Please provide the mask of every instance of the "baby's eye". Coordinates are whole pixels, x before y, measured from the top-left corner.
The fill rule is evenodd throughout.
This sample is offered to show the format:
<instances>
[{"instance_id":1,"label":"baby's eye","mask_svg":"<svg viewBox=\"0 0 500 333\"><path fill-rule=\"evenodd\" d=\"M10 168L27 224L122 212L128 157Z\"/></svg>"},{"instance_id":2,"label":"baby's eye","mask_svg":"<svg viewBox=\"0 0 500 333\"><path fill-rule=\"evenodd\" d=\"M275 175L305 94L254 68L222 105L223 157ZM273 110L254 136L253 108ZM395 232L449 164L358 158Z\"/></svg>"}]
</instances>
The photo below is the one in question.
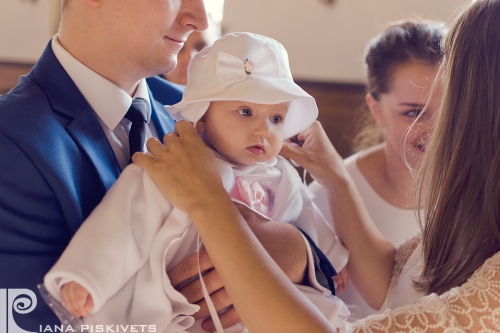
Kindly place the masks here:
<instances>
[{"instance_id":1,"label":"baby's eye","mask_svg":"<svg viewBox=\"0 0 500 333\"><path fill-rule=\"evenodd\" d=\"M271 118L272 123L277 124L281 123L283 118L283 117L279 115L276 115Z\"/></svg>"},{"instance_id":2,"label":"baby's eye","mask_svg":"<svg viewBox=\"0 0 500 333\"><path fill-rule=\"evenodd\" d=\"M241 110L236 111L240 114L244 116L250 116L252 115L252 111L249 109L239 109Z\"/></svg>"}]
</instances>

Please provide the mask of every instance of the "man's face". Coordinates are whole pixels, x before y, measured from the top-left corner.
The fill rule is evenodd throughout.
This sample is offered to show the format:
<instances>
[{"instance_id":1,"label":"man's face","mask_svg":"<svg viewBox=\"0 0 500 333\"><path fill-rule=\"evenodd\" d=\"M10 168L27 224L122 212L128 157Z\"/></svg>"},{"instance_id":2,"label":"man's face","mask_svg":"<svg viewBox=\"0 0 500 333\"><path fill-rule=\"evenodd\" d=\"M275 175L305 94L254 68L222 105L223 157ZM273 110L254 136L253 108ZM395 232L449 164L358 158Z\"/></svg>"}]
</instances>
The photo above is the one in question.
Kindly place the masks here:
<instances>
[{"instance_id":1,"label":"man's face","mask_svg":"<svg viewBox=\"0 0 500 333\"><path fill-rule=\"evenodd\" d=\"M189 34L195 30L204 30L208 27L207 16L203 0L110 0L102 2L101 8L103 14L101 19L107 21L101 26L107 30L105 35L113 50L122 53L115 58L123 63L121 67L128 71L133 71L129 74L139 77L146 77L168 72L176 66L177 56Z\"/></svg>"}]
</instances>

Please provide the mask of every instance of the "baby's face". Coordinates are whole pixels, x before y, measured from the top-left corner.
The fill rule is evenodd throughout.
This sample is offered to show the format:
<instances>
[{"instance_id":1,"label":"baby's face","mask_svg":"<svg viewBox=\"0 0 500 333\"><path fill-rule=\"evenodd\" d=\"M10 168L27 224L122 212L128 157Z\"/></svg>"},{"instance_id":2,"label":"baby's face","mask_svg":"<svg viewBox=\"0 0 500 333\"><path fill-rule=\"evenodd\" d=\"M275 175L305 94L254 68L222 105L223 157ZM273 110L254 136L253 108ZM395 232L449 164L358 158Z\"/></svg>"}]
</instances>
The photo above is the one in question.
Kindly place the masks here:
<instances>
[{"instance_id":1,"label":"baby's face","mask_svg":"<svg viewBox=\"0 0 500 333\"><path fill-rule=\"evenodd\" d=\"M258 104L240 101L217 101L211 102L208 110L198 124L198 129L202 132L205 139L210 144L223 156L235 163L249 165L270 160L278 154L283 144L284 132L284 121L289 107L289 103L274 104L270 105L264 104Z\"/></svg>"}]
</instances>

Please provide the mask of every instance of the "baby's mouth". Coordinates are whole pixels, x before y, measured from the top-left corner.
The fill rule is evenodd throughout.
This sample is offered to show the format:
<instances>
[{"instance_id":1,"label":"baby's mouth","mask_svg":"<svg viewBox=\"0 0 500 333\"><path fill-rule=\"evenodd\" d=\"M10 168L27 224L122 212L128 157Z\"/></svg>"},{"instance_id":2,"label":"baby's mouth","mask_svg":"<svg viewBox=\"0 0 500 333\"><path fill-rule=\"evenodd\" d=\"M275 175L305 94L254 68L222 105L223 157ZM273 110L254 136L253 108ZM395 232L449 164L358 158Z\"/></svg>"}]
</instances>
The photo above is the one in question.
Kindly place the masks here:
<instances>
[{"instance_id":1,"label":"baby's mouth","mask_svg":"<svg viewBox=\"0 0 500 333\"><path fill-rule=\"evenodd\" d=\"M265 153L265 150L263 146L259 145L255 145L247 148L248 150L254 154L259 156Z\"/></svg>"}]
</instances>

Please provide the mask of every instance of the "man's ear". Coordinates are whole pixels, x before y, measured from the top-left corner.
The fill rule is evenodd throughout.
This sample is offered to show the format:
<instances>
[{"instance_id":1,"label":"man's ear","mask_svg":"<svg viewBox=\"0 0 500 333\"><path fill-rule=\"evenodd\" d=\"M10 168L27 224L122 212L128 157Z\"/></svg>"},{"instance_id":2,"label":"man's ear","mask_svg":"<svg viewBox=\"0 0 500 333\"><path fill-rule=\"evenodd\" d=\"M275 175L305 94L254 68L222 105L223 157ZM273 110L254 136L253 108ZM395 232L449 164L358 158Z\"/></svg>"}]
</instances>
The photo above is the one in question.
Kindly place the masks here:
<instances>
[{"instance_id":1,"label":"man's ear","mask_svg":"<svg viewBox=\"0 0 500 333\"><path fill-rule=\"evenodd\" d=\"M383 123L380 110L380 102L375 99L371 93L367 93L365 96L365 100L372 116L375 120L377 124L378 125L382 127L383 127Z\"/></svg>"},{"instance_id":2,"label":"man's ear","mask_svg":"<svg viewBox=\"0 0 500 333\"><path fill-rule=\"evenodd\" d=\"M203 115L198 121L195 126L195 127L199 134L200 133L204 133L206 128L206 122L205 115Z\"/></svg>"}]
</instances>

